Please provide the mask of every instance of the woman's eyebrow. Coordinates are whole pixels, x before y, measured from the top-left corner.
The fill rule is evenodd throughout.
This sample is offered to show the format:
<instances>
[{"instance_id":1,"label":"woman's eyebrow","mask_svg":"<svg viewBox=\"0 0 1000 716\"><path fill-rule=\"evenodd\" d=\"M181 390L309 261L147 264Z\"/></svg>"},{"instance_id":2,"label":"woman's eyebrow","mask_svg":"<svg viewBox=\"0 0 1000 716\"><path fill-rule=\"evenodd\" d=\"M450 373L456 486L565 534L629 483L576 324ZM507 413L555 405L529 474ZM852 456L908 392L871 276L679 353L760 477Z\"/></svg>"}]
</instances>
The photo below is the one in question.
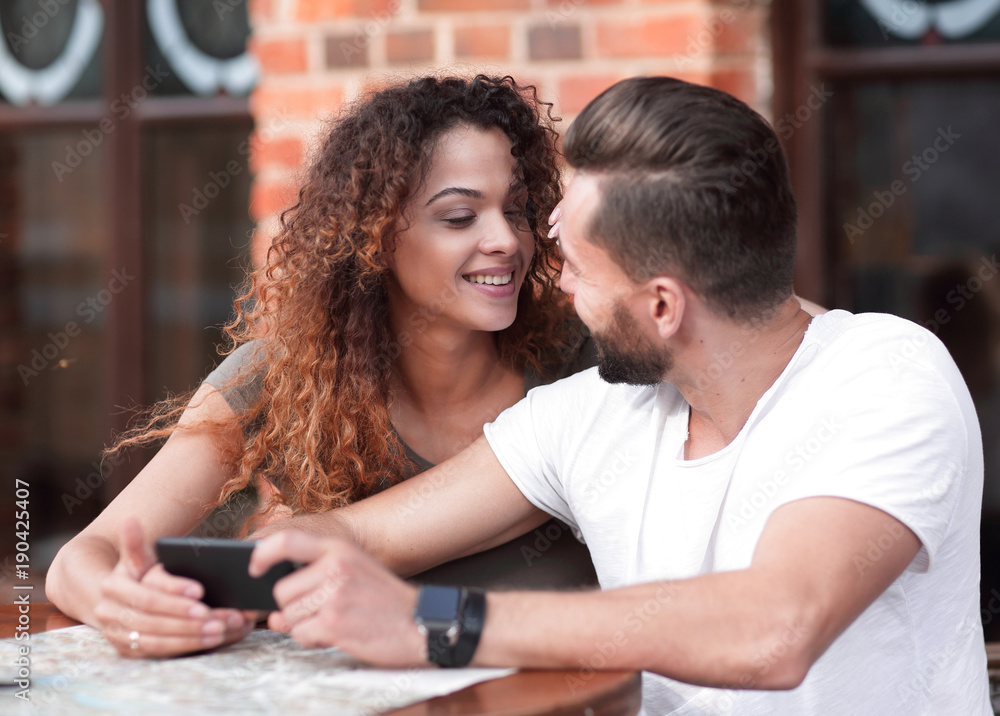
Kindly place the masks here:
<instances>
[{"instance_id":1,"label":"woman's eyebrow","mask_svg":"<svg viewBox=\"0 0 1000 716\"><path fill-rule=\"evenodd\" d=\"M480 191L475 189L460 187L448 187L436 193L426 202L425 206L428 206L437 200L446 196L457 195L475 199L483 199L485 195Z\"/></svg>"}]
</instances>

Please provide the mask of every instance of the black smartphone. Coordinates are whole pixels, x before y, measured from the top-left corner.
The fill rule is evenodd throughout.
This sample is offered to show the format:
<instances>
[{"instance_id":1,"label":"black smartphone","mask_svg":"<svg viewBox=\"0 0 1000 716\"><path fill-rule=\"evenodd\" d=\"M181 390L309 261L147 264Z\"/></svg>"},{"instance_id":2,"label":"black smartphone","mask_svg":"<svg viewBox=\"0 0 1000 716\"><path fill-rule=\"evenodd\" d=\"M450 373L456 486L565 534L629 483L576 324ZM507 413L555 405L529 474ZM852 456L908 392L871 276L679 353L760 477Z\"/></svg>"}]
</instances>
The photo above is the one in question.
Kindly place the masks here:
<instances>
[{"instance_id":1,"label":"black smartphone","mask_svg":"<svg viewBox=\"0 0 1000 716\"><path fill-rule=\"evenodd\" d=\"M204 586L203 602L210 607L222 607L248 610L273 611L279 608L273 596L273 587L278 580L299 568L301 564L286 560L272 566L268 572L259 577L251 577L248 572L250 555L257 542L253 541L192 537L158 539L155 546L158 559L171 574L194 579Z\"/></svg>"}]
</instances>

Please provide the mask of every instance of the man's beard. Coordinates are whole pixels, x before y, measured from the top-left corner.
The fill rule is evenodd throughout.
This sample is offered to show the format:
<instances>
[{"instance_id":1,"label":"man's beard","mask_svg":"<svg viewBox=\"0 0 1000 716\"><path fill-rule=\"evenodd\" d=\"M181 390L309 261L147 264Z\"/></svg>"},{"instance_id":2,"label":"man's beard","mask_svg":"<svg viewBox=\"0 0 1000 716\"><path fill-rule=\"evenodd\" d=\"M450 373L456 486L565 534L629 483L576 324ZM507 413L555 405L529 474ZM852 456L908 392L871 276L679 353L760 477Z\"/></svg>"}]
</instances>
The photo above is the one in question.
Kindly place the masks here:
<instances>
[{"instance_id":1,"label":"man's beard","mask_svg":"<svg viewBox=\"0 0 1000 716\"><path fill-rule=\"evenodd\" d=\"M617 303L614 309L610 326L602 333L593 332L592 336L597 350L599 376L606 382L643 386L654 385L662 381L665 375L673 366L672 356L666 348L657 345L641 332L637 323L622 303Z\"/></svg>"}]
</instances>

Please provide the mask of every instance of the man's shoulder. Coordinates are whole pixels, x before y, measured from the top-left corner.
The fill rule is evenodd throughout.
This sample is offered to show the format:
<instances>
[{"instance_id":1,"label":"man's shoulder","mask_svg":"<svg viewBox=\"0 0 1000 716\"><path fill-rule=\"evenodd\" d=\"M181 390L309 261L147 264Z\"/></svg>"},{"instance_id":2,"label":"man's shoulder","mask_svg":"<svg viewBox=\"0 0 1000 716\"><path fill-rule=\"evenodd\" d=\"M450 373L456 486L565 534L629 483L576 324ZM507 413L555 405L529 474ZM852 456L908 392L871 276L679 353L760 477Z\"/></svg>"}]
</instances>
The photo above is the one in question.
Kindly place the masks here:
<instances>
[{"instance_id":1,"label":"man's shoulder","mask_svg":"<svg viewBox=\"0 0 1000 716\"><path fill-rule=\"evenodd\" d=\"M927 329L911 321L892 314L876 313L852 313L846 310L836 309L814 317L809 330L809 336L819 341L829 343L847 336L854 338L869 336L873 338L882 338L907 335L916 332L931 333Z\"/></svg>"},{"instance_id":2,"label":"man's shoulder","mask_svg":"<svg viewBox=\"0 0 1000 716\"><path fill-rule=\"evenodd\" d=\"M899 358L913 363L939 367L952 363L948 350L932 331L912 321L891 314L873 313L854 314L840 309L815 317L807 335L807 341L818 345L821 351L839 359L853 357L866 360L875 360Z\"/></svg>"},{"instance_id":3,"label":"man's shoulder","mask_svg":"<svg viewBox=\"0 0 1000 716\"><path fill-rule=\"evenodd\" d=\"M969 396L964 380L948 350L932 331L911 321L893 315L872 313L855 315L844 311L834 311L815 318L802 348L810 354L791 383L806 391L813 401L829 400L838 403L854 400L861 404L883 403L887 406L914 405L914 400L929 405L956 401L964 406Z\"/></svg>"}]
</instances>

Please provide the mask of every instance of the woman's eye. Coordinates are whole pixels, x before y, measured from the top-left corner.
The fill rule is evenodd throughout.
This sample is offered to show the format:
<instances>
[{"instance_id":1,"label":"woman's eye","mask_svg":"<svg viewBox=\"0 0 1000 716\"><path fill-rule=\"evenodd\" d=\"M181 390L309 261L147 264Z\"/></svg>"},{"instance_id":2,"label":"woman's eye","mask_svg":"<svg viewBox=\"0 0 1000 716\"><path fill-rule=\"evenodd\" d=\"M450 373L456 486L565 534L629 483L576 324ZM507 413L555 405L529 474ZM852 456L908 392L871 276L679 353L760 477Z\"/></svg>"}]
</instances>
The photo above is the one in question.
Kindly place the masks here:
<instances>
[{"instance_id":1,"label":"woman's eye","mask_svg":"<svg viewBox=\"0 0 1000 716\"><path fill-rule=\"evenodd\" d=\"M444 217L444 222L451 226L464 226L472 222L476 218L470 214L465 216L451 217Z\"/></svg>"},{"instance_id":2,"label":"woman's eye","mask_svg":"<svg viewBox=\"0 0 1000 716\"><path fill-rule=\"evenodd\" d=\"M527 217L527 207L523 203L508 207L505 211L505 215L509 220L522 221Z\"/></svg>"}]
</instances>

